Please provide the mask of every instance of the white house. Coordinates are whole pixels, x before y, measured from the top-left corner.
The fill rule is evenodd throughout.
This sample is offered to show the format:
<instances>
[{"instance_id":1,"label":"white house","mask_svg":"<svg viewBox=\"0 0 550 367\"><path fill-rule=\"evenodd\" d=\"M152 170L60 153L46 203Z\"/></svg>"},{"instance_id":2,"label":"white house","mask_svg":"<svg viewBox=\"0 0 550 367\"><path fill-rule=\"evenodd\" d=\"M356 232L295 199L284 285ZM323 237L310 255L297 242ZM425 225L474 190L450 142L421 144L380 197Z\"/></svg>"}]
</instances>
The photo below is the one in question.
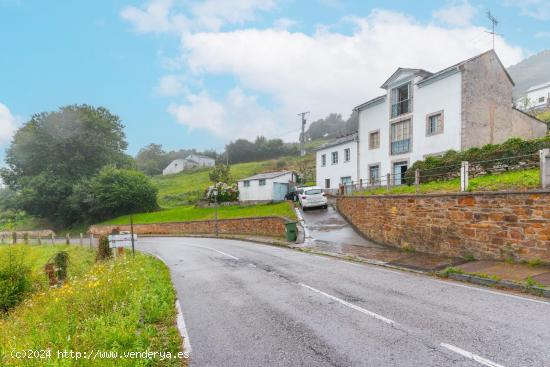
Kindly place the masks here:
<instances>
[{"instance_id":1,"label":"white house","mask_svg":"<svg viewBox=\"0 0 550 367\"><path fill-rule=\"evenodd\" d=\"M296 181L296 177L294 173L290 171L282 171L278 172L274 172L258 174L238 181L239 197L239 201L263 201L267 202L276 201L281 201L285 199L285 195L288 193L290 185Z\"/></svg>"},{"instance_id":2,"label":"white house","mask_svg":"<svg viewBox=\"0 0 550 367\"><path fill-rule=\"evenodd\" d=\"M399 68L383 83L384 94L354 108L359 113L358 152L359 178L367 182L374 182L388 173L392 173L391 184L400 184L407 169L416 161L431 155L440 155L451 149L460 150L492 143L500 143L512 137L533 138L546 135L546 127L544 123L512 107L512 89L514 84L495 52L492 50L434 73L421 69ZM334 176L343 174L335 169Z\"/></svg>"},{"instance_id":3,"label":"white house","mask_svg":"<svg viewBox=\"0 0 550 367\"><path fill-rule=\"evenodd\" d=\"M183 159L177 159L171 162L163 171L163 175L175 174L191 168L198 167L213 167L215 164L215 160L212 158L207 156L196 154L192 154Z\"/></svg>"},{"instance_id":4,"label":"white house","mask_svg":"<svg viewBox=\"0 0 550 367\"><path fill-rule=\"evenodd\" d=\"M526 92L525 96L521 97L518 101L518 107L524 110L536 110L541 109L550 108L550 81L543 84L538 85L530 87Z\"/></svg>"},{"instance_id":5,"label":"white house","mask_svg":"<svg viewBox=\"0 0 550 367\"><path fill-rule=\"evenodd\" d=\"M359 176L358 153L359 142L357 132L346 136L340 137L324 144L316 149L316 182L318 186L329 189L334 188L338 188L340 184L346 185L357 181Z\"/></svg>"}]
</instances>

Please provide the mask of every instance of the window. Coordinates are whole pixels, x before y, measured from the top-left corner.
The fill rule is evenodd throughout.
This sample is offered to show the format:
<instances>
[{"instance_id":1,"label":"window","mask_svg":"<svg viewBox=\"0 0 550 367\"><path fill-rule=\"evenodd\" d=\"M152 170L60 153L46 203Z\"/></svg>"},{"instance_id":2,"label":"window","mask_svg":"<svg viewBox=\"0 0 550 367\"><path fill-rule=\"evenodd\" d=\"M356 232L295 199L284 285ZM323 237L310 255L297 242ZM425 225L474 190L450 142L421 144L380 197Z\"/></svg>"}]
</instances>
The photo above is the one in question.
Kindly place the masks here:
<instances>
[{"instance_id":1,"label":"window","mask_svg":"<svg viewBox=\"0 0 550 367\"><path fill-rule=\"evenodd\" d=\"M244 182L243 180L243 186L246 187L250 187L250 182L249 180L245 180Z\"/></svg>"},{"instance_id":2,"label":"window","mask_svg":"<svg viewBox=\"0 0 550 367\"><path fill-rule=\"evenodd\" d=\"M540 97L538 101L541 103L544 103L545 97L543 96L541 97Z\"/></svg>"},{"instance_id":3,"label":"window","mask_svg":"<svg viewBox=\"0 0 550 367\"><path fill-rule=\"evenodd\" d=\"M439 112L428 115L427 116L427 121L426 119L427 124L426 129L426 135L429 136L438 134L443 133L443 114L442 112Z\"/></svg>"},{"instance_id":4,"label":"window","mask_svg":"<svg viewBox=\"0 0 550 367\"><path fill-rule=\"evenodd\" d=\"M391 90L391 104L392 102L391 111L391 116L392 118L412 111L411 85L409 81L409 83L402 85Z\"/></svg>"},{"instance_id":5,"label":"window","mask_svg":"<svg viewBox=\"0 0 550 367\"><path fill-rule=\"evenodd\" d=\"M338 152L332 152L331 154L332 160L332 164L338 164Z\"/></svg>"},{"instance_id":6,"label":"window","mask_svg":"<svg viewBox=\"0 0 550 367\"><path fill-rule=\"evenodd\" d=\"M352 181L351 176L347 176L345 177L341 177L341 181L342 185L347 186L352 184Z\"/></svg>"},{"instance_id":7,"label":"window","mask_svg":"<svg viewBox=\"0 0 550 367\"><path fill-rule=\"evenodd\" d=\"M351 155L350 148L346 148L344 151L344 160L345 162L349 162L351 159Z\"/></svg>"},{"instance_id":8,"label":"window","mask_svg":"<svg viewBox=\"0 0 550 367\"><path fill-rule=\"evenodd\" d=\"M379 165L373 165L369 166L369 184L375 184L379 183L380 179L380 172Z\"/></svg>"},{"instance_id":9,"label":"window","mask_svg":"<svg viewBox=\"0 0 550 367\"><path fill-rule=\"evenodd\" d=\"M321 155L321 166L324 166L322 167L326 166L326 154L322 154L324 155Z\"/></svg>"},{"instance_id":10,"label":"window","mask_svg":"<svg viewBox=\"0 0 550 367\"><path fill-rule=\"evenodd\" d=\"M322 194L322 190L320 189L310 189L305 191L305 195L317 195Z\"/></svg>"},{"instance_id":11,"label":"window","mask_svg":"<svg viewBox=\"0 0 550 367\"><path fill-rule=\"evenodd\" d=\"M375 149L379 148L380 144L380 135L379 131L374 131L376 132L371 132L369 135L369 149Z\"/></svg>"},{"instance_id":12,"label":"window","mask_svg":"<svg viewBox=\"0 0 550 367\"><path fill-rule=\"evenodd\" d=\"M259 186L265 186L266 184L266 179L260 179L259 182Z\"/></svg>"},{"instance_id":13,"label":"window","mask_svg":"<svg viewBox=\"0 0 550 367\"><path fill-rule=\"evenodd\" d=\"M329 189L330 187L330 179L325 179L325 188Z\"/></svg>"},{"instance_id":14,"label":"window","mask_svg":"<svg viewBox=\"0 0 550 367\"><path fill-rule=\"evenodd\" d=\"M410 134L410 120L407 120L398 122L392 124L390 128L391 142L391 155L406 153L410 151L410 141L411 143Z\"/></svg>"}]
</instances>

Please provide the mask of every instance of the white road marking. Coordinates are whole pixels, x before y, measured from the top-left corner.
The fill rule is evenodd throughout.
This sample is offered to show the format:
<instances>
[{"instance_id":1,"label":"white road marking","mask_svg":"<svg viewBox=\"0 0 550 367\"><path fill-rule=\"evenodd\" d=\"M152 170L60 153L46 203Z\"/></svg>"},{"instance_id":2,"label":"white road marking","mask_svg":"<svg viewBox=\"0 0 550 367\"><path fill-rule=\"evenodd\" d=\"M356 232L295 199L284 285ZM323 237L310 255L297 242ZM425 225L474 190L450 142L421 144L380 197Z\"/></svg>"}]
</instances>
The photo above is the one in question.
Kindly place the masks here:
<instances>
[{"instance_id":1,"label":"white road marking","mask_svg":"<svg viewBox=\"0 0 550 367\"><path fill-rule=\"evenodd\" d=\"M186 326L181 309L180 303L179 300L176 300L177 318L177 326L184 340L183 343L184 351L187 351L190 355L192 350Z\"/></svg>"},{"instance_id":2,"label":"white road marking","mask_svg":"<svg viewBox=\"0 0 550 367\"><path fill-rule=\"evenodd\" d=\"M298 283L303 287L329 298L344 305L369 316L393 326L398 325L396 322L383 316L363 308L336 297L326 293L322 291L307 285L303 283Z\"/></svg>"},{"instance_id":3,"label":"white road marking","mask_svg":"<svg viewBox=\"0 0 550 367\"><path fill-rule=\"evenodd\" d=\"M235 260L240 260L240 259L234 256L224 252L210 247L196 245L192 245L190 246L197 247L207 249L217 252L225 256L226 256Z\"/></svg>"},{"instance_id":4,"label":"white road marking","mask_svg":"<svg viewBox=\"0 0 550 367\"><path fill-rule=\"evenodd\" d=\"M483 365L490 367L504 367L504 366L489 360L477 355L457 347L449 344L443 343L441 343L440 346L445 348L458 354L462 356L475 361Z\"/></svg>"}]
</instances>

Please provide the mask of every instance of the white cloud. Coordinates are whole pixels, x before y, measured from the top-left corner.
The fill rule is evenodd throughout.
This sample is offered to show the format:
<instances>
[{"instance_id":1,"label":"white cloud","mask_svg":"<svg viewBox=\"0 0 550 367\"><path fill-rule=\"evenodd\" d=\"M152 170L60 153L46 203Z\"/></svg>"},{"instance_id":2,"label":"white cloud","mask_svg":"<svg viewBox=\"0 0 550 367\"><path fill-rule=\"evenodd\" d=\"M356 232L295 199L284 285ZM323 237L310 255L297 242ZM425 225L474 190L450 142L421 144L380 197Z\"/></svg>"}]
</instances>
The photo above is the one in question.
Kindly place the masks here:
<instances>
[{"instance_id":1,"label":"white cloud","mask_svg":"<svg viewBox=\"0 0 550 367\"><path fill-rule=\"evenodd\" d=\"M272 112L265 109L258 104L255 96L247 95L239 88L234 88L225 95L222 101L217 101L211 98L208 93L204 91L198 94L187 93L186 104L171 104L167 111L174 116L178 122L186 126L191 130L201 129L206 130L218 136L230 139L245 137L252 138L259 135L266 135L271 136L278 133L276 121Z\"/></svg>"},{"instance_id":2,"label":"white cloud","mask_svg":"<svg viewBox=\"0 0 550 367\"><path fill-rule=\"evenodd\" d=\"M297 25L299 23L296 21L291 19L285 18L278 18L273 24L274 29L281 30L287 30Z\"/></svg>"},{"instance_id":3,"label":"white cloud","mask_svg":"<svg viewBox=\"0 0 550 367\"><path fill-rule=\"evenodd\" d=\"M155 88L155 94L163 96L176 96L181 94L185 91L184 86L185 77L181 75L177 75L171 74L163 76L160 80L158 84Z\"/></svg>"},{"instance_id":4,"label":"white cloud","mask_svg":"<svg viewBox=\"0 0 550 367\"><path fill-rule=\"evenodd\" d=\"M11 138L14 133L15 133L18 122L15 116L13 116L7 106L1 103L0 104L0 144L8 142Z\"/></svg>"},{"instance_id":5,"label":"white cloud","mask_svg":"<svg viewBox=\"0 0 550 367\"><path fill-rule=\"evenodd\" d=\"M268 29L264 30L248 29L225 32L205 32L185 35L182 39L182 44L190 70L198 77L211 74L232 75L244 89L269 95L277 106L285 128L293 126L296 122L296 113L305 110L312 110L312 119L323 117L332 111L348 115L353 107L383 92L379 87L388 76L398 67L417 67L435 71L490 49L490 39L481 27L470 27L455 29L418 23L415 19L398 13L383 11L374 11L368 18L357 20L357 29L351 36L324 29L311 36L301 33ZM509 45L501 37L496 38L496 49L505 65L515 64L523 58L523 50Z\"/></svg>"},{"instance_id":6,"label":"white cloud","mask_svg":"<svg viewBox=\"0 0 550 367\"><path fill-rule=\"evenodd\" d=\"M523 15L536 19L545 21L546 20L550 20L550 1L546 0L509 0L504 3L508 6L518 7Z\"/></svg>"},{"instance_id":7,"label":"white cloud","mask_svg":"<svg viewBox=\"0 0 550 367\"><path fill-rule=\"evenodd\" d=\"M271 10L275 8L275 0L215 0L193 1L157 0L150 0L144 7L128 6L121 10L121 18L133 24L135 30L140 33L153 33L174 32L178 33L201 30L211 30L216 31L226 24L242 24L246 22L255 20L258 12Z\"/></svg>"},{"instance_id":8,"label":"white cloud","mask_svg":"<svg viewBox=\"0 0 550 367\"><path fill-rule=\"evenodd\" d=\"M218 0L208 0L203 7L190 7L192 27L181 33L182 54L175 59L182 67L185 78L198 79L220 75L231 76L238 88L215 100L207 90L196 94L188 93L174 74L160 81L156 92L169 96L182 95L186 103L170 105L169 111L177 120L193 129L204 129L229 138L234 136L253 137L258 132L266 135L288 130L298 125L297 112L310 111L312 120L337 112L347 116L353 107L383 92L378 86L398 67L415 67L435 71L490 49L492 41L485 28L471 25L469 21L475 11L468 2L450 4L461 12L460 17L440 16L446 23L422 23L405 14L375 9L368 17L345 17L341 21L354 22L355 30L351 33L343 33L334 27L319 25L315 34L288 31L288 27L274 27L270 29L243 28L229 31L213 30L227 23L240 23L254 18L254 12L263 11L274 7L274 1L269 1L265 7L258 7L256 1L236 0L250 11L236 15L223 6L218 9L210 8ZM509 65L519 62L524 56L523 50L507 43L501 36L496 36L495 47L504 64ZM160 29L173 29L174 11L170 7L158 12ZM261 103L256 95L265 96Z\"/></svg>"},{"instance_id":9,"label":"white cloud","mask_svg":"<svg viewBox=\"0 0 550 367\"><path fill-rule=\"evenodd\" d=\"M476 8L471 5L468 0L464 0L461 2L453 1L446 6L437 10L433 11L432 15L435 20L441 21L452 26L465 27L471 25L471 20L476 13Z\"/></svg>"}]
</instances>

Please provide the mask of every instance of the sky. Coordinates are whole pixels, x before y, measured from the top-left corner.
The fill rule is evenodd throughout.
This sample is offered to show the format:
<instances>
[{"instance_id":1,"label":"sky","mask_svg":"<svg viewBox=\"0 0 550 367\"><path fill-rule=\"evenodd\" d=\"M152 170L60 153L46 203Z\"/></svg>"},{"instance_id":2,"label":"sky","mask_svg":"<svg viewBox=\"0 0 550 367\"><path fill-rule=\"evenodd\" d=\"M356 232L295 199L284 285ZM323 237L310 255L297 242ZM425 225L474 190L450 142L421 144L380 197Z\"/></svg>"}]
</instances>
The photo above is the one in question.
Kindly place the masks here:
<instances>
[{"instance_id":1,"label":"sky","mask_svg":"<svg viewBox=\"0 0 550 367\"><path fill-rule=\"evenodd\" d=\"M160 143L168 150L187 148L223 150L225 144L238 138L254 139L258 135L296 142L300 125L298 113L310 110L309 122L335 112L347 119L353 107L382 93L380 86L397 67L412 67L435 71L490 49L491 39L486 13L489 9L498 19L495 48L506 67L550 46L550 0L461 1L225 0L98 0L94 1L44 0L0 0L0 163L14 132L35 113L55 110L64 105L84 103L107 108L122 119L132 156L149 143Z\"/></svg>"}]
</instances>

